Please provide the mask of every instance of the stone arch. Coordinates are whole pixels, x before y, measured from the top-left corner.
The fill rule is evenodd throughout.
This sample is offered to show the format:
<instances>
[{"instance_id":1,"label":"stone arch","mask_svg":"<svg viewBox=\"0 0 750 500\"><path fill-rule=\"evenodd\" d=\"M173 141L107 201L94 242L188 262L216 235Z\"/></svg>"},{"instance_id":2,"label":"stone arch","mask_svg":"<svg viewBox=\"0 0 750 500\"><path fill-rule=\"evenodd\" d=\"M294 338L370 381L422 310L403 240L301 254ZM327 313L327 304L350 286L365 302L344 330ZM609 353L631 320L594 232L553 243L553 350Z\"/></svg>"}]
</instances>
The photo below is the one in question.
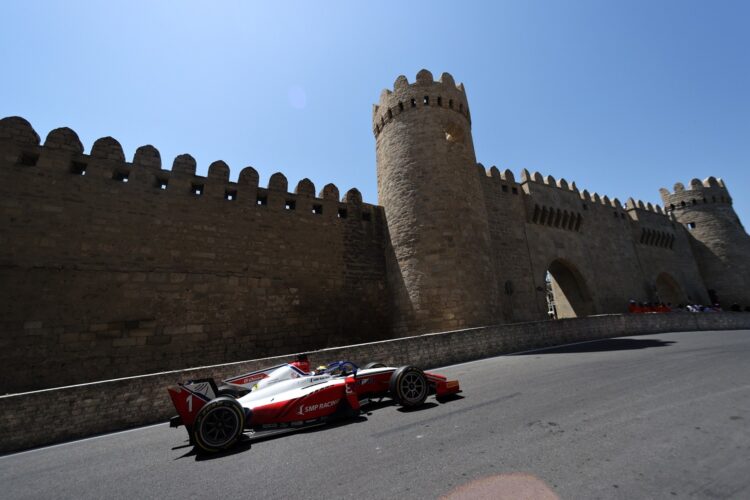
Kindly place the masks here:
<instances>
[{"instance_id":1,"label":"stone arch","mask_svg":"<svg viewBox=\"0 0 750 500\"><path fill-rule=\"evenodd\" d=\"M584 277L575 265L565 259L557 258L550 263L547 269L545 279L547 283L548 303L551 315L557 318L583 317L594 314L595 310L592 295Z\"/></svg>"},{"instance_id":2,"label":"stone arch","mask_svg":"<svg viewBox=\"0 0 750 500\"><path fill-rule=\"evenodd\" d=\"M659 301L672 304L674 306L687 303L687 296L682 288L676 280L669 273L663 272L656 277L655 284L657 296Z\"/></svg>"}]
</instances>

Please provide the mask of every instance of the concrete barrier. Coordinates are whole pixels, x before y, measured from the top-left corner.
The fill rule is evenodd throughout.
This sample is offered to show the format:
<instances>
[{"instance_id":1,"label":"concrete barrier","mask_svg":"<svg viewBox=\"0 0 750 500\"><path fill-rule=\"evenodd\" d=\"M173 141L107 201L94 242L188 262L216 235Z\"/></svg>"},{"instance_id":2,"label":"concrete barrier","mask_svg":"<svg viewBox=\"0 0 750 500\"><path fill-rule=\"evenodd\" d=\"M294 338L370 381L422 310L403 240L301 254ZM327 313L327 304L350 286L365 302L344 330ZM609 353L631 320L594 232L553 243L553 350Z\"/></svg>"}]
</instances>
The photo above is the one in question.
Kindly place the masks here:
<instances>
[{"instance_id":1,"label":"concrete barrier","mask_svg":"<svg viewBox=\"0 0 750 500\"><path fill-rule=\"evenodd\" d=\"M267 366L293 360L294 354L227 364L158 373L9 395L0 396L0 454L164 421L175 413L165 388L180 381L211 376L217 380ZM575 319L491 326L401 338L392 340L320 350L308 354L313 366L339 359L348 359L358 364L377 361L392 365L412 364L425 369L530 349L612 337L684 331L750 329L750 314L746 313L661 314L607 315Z\"/></svg>"}]
</instances>

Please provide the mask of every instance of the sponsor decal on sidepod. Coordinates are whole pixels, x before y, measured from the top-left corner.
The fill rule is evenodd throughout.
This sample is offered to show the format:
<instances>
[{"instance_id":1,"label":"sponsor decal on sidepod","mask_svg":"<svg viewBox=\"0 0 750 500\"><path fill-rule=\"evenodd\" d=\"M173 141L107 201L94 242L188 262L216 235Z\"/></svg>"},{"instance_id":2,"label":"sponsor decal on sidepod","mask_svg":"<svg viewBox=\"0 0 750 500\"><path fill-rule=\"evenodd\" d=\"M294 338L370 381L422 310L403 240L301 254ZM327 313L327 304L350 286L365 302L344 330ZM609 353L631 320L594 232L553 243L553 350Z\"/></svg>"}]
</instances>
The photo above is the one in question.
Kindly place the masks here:
<instances>
[{"instance_id":1,"label":"sponsor decal on sidepod","mask_svg":"<svg viewBox=\"0 0 750 500\"><path fill-rule=\"evenodd\" d=\"M339 398L335 400L306 406L304 405L300 405L297 414L302 415L320 410L334 406L339 402Z\"/></svg>"}]
</instances>

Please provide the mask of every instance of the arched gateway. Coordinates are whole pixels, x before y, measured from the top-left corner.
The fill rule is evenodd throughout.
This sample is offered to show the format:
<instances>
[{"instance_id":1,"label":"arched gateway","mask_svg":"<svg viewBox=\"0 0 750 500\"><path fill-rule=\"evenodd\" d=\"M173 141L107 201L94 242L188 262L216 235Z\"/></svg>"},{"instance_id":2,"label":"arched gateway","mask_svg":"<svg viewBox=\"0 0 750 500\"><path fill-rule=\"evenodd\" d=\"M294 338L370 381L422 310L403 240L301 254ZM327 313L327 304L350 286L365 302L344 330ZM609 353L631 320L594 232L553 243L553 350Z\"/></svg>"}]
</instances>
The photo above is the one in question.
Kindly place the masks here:
<instances>
[{"instance_id":1,"label":"arched gateway","mask_svg":"<svg viewBox=\"0 0 750 500\"><path fill-rule=\"evenodd\" d=\"M687 296L678 283L672 276L665 272L661 272L657 277L655 282L657 295L660 302L668 303L673 305L684 304L687 302Z\"/></svg>"},{"instance_id":2,"label":"arched gateway","mask_svg":"<svg viewBox=\"0 0 750 500\"><path fill-rule=\"evenodd\" d=\"M563 259L556 259L549 265L547 273L549 313L551 317L560 318L580 317L594 314L594 306L592 298L584 278L573 264Z\"/></svg>"}]
</instances>

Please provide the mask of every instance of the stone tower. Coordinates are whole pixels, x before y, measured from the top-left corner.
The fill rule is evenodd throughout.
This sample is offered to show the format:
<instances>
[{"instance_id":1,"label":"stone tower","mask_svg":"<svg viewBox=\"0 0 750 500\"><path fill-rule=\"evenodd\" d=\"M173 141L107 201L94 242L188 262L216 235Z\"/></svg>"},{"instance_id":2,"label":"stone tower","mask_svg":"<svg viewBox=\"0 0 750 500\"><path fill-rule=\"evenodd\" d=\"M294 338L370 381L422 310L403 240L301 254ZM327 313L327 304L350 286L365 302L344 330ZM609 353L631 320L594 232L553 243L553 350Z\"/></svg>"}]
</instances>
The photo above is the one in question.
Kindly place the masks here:
<instances>
[{"instance_id":1,"label":"stone tower","mask_svg":"<svg viewBox=\"0 0 750 500\"><path fill-rule=\"evenodd\" d=\"M376 139L377 170L379 203L384 207L401 283L406 292L397 307L411 331L436 331L490 324L496 320L497 298L490 254L489 227L479 176L485 170L477 168L472 136L469 108L463 84L457 86L450 74L444 72L437 83L429 71L421 69L412 85L402 75L396 79L393 91L383 90L378 104L373 108L373 129Z\"/></svg>"},{"instance_id":2,"label":"stone tower","mask_svg":"<svg viewBox=\"0 0 750 500\"><path fill-rule=\"evenodd\" d=\"M676 220L687 228L691 236L690 240L696 260L712 301L718 301L725 308L734 303L741 304L750 304L750 239L732 206L732 199L723 181L710 176L702 182L697 179L692 179L688 190L680 183L675 184L673 194L664 188L660 190L665 207L673 214Z\"/></svg>"}]
</instances>

